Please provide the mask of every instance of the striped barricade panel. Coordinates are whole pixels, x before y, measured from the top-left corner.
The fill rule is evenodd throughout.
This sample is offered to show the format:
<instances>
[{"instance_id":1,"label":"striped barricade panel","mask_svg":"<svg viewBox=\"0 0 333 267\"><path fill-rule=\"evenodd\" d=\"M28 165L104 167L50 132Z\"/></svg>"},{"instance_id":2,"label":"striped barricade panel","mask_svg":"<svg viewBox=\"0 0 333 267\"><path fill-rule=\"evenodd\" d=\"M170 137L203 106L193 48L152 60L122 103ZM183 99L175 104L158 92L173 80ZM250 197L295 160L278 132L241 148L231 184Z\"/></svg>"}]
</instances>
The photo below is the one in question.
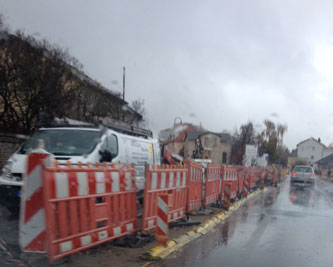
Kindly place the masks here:
<instances>
[{"instance_id":1,"label":"striped barricade panel","mask_svg":"<svg viewBox=\"0 0 333 267\"><path fill-rule=\"evenodd\" d=\"M223 206L224 208L229 209L230 205L231 195L231 187L228 183L228 185L225 185L224 190Z\"/></svg>"},{"instance_id":2,"label":"striped barricade panel","mask_svg":"<svg viewBox=\"0 0 333 267\"><path fill-rule=\"evenodd\" d=\"M198 210L202 208L202 199L203 177L203 171L202 166L194 162L190 161L187 162L188 167L189 177L188 195L187 206L187 211L189 211Z\"/></svg>"},{"instance_id":3,"label":"striped barricade panel","mask_svg":"<svg viewBox=\"0 0 333 267\"><path fill-rule=\"evenodd\" d=\"M231 182L230 193L230 197L231 199L235 199L237 196L238 179L238 177L237 172L235 167L230 167Z\"/></svg>"},{"instance_id":4,"label":"striped barricade panel","mask_svg":"<svg viewBox=\"0 0 333 267\"><path fill-rule=\"evenodd\" d=\"M237 197L238 181L238 175L235 167L229 166L224 166L222 170L222 178L221 197L222 201L224 198L225 186L230 186L231 194L231 199L235 199Z\"/></svg>"},{"instance_id":5,"label":"striped barricade panel","mask_svg":"<svg viewBox=\"0 0 333 267\"><path fill-rule=\"evenodd\" d=\"M26 170L24 176L24 184L22 189L21 198L19 229L19 243L23 252L46 252L46 235L45 216L45 212L42 200L43 196L42 175L42 165L51 166L54 160L53 156L47 152L42 150L38 150L40 151L31 153L27 157Z\"/></svg>"},{"instance_id":6,"label":"striped barricade panel","mask_svg":"<svg viewBox=\"0 0 333 267\"><path fill-rule=\"evenodd\" d=\"M91 166L87 168L74 167L60 168L44 168L43 173L44 199L44 204L46 212L47 233L49 260L51 262L63 257L137 231L137 217L136 196L135 173L133 168L123 169L118 169L105 165L102 167L96 166Z\"/></svg>"},{"instance_id":7,"label":"striped barricade panel","mask_svg":"<svg viewBox=\"0 0 333 267\"><path fill-rule=\"evenodd\" d=\"M274 168L273 172L273 176L272 183L273 185L277 183L277 180L278 176L276 168Z\"/></svg>"},{"instance_id":8,"label":"striped barricade panel","mask_svg":"<svg viewBox=\"0 0 333 267\"><path fill-rule=\"evenodd\" d=\"M245 167L241 166L236 166L236 170L238 179L237 192L238 195L241 195L243 193L243 189L245 173Z\"/></svg>"},{"instance_id":9,"label":"striped barricade panel","mask_svg":"<svg viewBox=\"0 0 333 267\"><path fill-rule=\"evenodd\" d=\"M256 186L256 176L254 171L253 170L252 168L250 171L249 179L249 183L250 189L254 189Z\"/></svg>"},{"instance_id":10,"label":"striped barricade panel","mask_svg":"<svg viewBox=\"0 0 333 267\"><path fill-rule=\"evenodd\" d=\"M205 207L210 204L215 203L219 200L220 186L221 177L222 173L222 169L220 165L208 164L206 171L205 193L204 200L204 205Z\"/></svg>"},{"instance_id":11,"label":"striped barricade panel","mask_svg":"<svg viewBox=\"0 0 333 267\"><path fill-rule=\"evenodd\" d=\"M265 177L265 170L263 169L261 173L260 180L260 189L263 190L264 189Z\"/></svg>"},{"instance_id":12,"label":"striped barricade panel","mask_svg":"<svg viewBox=\"0 0 333 267\"><path fill-rule=\"evenodd\" d=\"M166 245L167 239L168 241L169 227L168 215L169 203L169 195L166 193L159 193L157 197L157 206L158 204L157 211L157 218L156 235L156 239L158 243L162 245Z\"/></svg>"},{"instance_id":13,"label":"striped barricade panel","mask_svg":"<svg viewBox=\"0 0 333 267\"><path fill-rule=\"evenodd\" d=\"M157 197L159 193L168 193L170 196L169 204L168 221L171 222L185 217L186 213L187 194L188 186L188 179L187 181L188 172L187 168L181 168L178 166L161 166L151 167L146 165L145 185L143 211L141 231L146 232L155 229L157 224Z\"/></svg>"},{"instance_id":14,"label":"striped barricade panel","mask_svg":"<svg viewBox=\"0 0 333 267\"><path fill-rule=\"evenodd\" d=\"M247 172L244 179L243 192L244 197L247 197L248 193L249 195L250 185L250 176L249 172Z\"/></svg>"}]
</instances>

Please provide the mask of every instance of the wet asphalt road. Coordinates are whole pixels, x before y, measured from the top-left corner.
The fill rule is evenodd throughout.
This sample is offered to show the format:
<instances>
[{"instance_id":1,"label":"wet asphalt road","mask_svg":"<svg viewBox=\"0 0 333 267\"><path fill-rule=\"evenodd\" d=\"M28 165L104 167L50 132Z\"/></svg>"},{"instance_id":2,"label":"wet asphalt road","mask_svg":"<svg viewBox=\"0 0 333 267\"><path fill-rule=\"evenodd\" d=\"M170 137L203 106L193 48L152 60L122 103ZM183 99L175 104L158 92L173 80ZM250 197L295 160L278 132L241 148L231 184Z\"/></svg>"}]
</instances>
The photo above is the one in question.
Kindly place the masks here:
<instances>
[{"instance_id":1,"label":"wet asphalt road","mask_svg":"<svg viewBox=\"0 0 333 267\"><path fill-rule=\"evenodd\" d=\"M288 179L280 187L271 189L249 200L229 217L224 223L216 227L209 233L193 242L161 264L165 267L190 266L224 266L228 267L239 266L303 266L331 266L333 261L333 184L318 180L313 190L300 190L296 188L291 188Z\"/></svg>"}]
</instances>

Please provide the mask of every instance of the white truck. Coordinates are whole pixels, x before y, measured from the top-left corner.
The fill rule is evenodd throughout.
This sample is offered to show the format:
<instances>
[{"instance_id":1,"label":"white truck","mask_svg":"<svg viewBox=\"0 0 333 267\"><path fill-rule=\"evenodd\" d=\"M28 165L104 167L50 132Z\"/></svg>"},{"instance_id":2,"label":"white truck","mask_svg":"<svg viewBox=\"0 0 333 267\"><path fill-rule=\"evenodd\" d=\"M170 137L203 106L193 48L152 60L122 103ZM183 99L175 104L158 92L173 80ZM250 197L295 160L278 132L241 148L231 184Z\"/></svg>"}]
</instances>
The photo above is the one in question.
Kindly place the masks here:
<instances>
[{"instance_id":1,"label":"white truck","mask_svg":"<svg viewBox=\"0 0 333 267\"><path fill-rule=\"evenodd\" d=\"M80 162L84 164L89 163L106 162L119 163L117 162L134 164L136 172L136 181L139 197L143 193L145 178L144 168L145 164L156 165L160 165L160 149L158 140L152 138L152 132L143 129L131 127L124 127L120 124L118 125L95 126L91 125L66 125L42 128L36 131L8 160L4 166L0 178L0 197L19 197L20 191L23 184L23 174L25 170L26 158L28 153L37 147L39 140L43 140L45 150L54 155L55 159L59 161L60 165L65 164L68 160L74 165Z\"/></svg>"}]
</instances>

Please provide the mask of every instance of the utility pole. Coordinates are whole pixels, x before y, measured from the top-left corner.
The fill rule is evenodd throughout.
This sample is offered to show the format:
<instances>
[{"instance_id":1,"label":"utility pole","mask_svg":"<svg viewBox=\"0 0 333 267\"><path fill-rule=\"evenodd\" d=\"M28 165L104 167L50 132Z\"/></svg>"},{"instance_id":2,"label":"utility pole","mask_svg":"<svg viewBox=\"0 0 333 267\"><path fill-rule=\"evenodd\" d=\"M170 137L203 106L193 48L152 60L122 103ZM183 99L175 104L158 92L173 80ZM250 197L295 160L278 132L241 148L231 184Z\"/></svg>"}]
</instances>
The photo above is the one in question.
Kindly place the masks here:
<instances>
[{"instance_id":1,"label":"utility pole","mask_svg":"<svg viewBox=\"0 0 333 267\"><path fill-rule=\"evenodd\" d=\"M125 110L126 112L125 107L125 67L123 67L123 109L122 107L123 113L123 121L125 121Z\"/></svg>"}]
</instances>

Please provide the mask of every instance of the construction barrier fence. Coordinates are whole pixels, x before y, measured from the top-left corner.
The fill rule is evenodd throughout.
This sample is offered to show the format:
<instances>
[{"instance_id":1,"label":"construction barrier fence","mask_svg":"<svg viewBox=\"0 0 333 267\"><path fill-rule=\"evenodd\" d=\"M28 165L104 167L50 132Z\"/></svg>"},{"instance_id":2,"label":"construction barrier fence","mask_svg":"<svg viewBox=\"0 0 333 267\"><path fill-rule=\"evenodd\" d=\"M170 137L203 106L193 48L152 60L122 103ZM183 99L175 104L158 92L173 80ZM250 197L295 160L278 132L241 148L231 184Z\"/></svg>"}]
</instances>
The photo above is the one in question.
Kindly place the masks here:
<instances>
[{"instance_id":1,"label":"construction barrier fence","mask_svg":"<svg viewBox=\"0 0 333 267\"><path fill-rule=\"evenodd\" d=\"M203 168L201 165L191 161L187 161L186 163L188 167L188 173L189 177L188 182L188 190L187 211L189 212L195 210L199 210L202 208L203 188Z\"/></svg>"},{"instance_id":2,"label":"construction barrier fence","mask_svg":"<svg viewBox=\"0 0 333 267\"><path fill-rule=\"evenodd\" d=\"M126 164L78 164L73 166L69 163L65 166L60 166L46 150L28 154L27 167L22 195L19 236L20 244L22 251L39 252L48 252L50 262L111 240L134 233L138 231L137 195L134 166ZM278 172L274 169L270 171L260 168L208 164L206 168L192 161L185 161L186 166L145 166L145 184L141 225L141 233L156 231L158 243L165 244L168 234L168 223L184 218L188 212L204 208L211 204L222 203L224 208L229 209L231 200L242 194L246 197L249 193L252 186L258 182L262 189L264 179L270 177L273 184L280 180Z\"/></svg>"},{"instance_id":3,"label":"construction barrier fence","mask_svg":"<svg viewBox=\"0 0 333 267\"><path fill-rule=\"evenodd\" d=\"M206 171L205 191L204 200L204 208L208 205L213 203L217 203L219 199L220 187L222 168L220 165L208 164Z\"/></svg>"},{"instance_id":4,"label":"construction barrier fence","mask_svg":"<svg viewBox=\"0 0 333 267\"><path fill-rule=\"evenodd\" d=\"M108 165L98 166L90 166L89 168L75 167L68 165L67 168L60 167L47 168L43 168L44 205L46 212L47 236L49 258L51 262L65 256L73 254L85 249L123 236L137 231L137 217L136 196L135 173L134 168L122 169L118 169Z\"/></svg>"},{"instance_id":5,"label":"construction barrier fence","mask_svg":"<svg viewBox=\"0 0 333 267\"><path fill-rule=\"evenodd\" d=\"M157 196L161 193L167 193L170 195L168 219L169 222L175 221L179 219L184 218L186 214L188 181L187 182L188 170L189 169L177 166L152 166L146 165L146 176L144 196L143 211L141 231L146 232L155 229L157 224Z\"/></svg>"},{"instance_id":6,"label":"construction barrier fence","mask_svg":"<svg viewBox=\"0 0 333 267\"><path fill-rule=\"evenodd\" d=\"M228 186L230 186L230 199L234 199L237 197L238 181L238 173L236 167L232 166L223 166L222 173L221 193L221 198L223 201L224 197L225 187Z\"/></svg>"}]
</instances>

